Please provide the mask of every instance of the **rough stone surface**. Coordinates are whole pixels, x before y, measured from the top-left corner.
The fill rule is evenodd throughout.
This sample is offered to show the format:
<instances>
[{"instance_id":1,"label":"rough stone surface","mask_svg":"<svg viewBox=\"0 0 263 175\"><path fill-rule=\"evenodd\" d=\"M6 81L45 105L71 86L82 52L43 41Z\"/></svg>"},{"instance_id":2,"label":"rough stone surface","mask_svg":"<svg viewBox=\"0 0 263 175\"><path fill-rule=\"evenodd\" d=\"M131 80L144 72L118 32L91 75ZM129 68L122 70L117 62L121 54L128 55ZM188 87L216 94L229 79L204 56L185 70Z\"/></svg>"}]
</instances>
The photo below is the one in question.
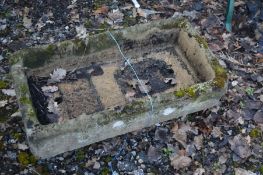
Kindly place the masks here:
<instances>
[{"instance_id":1,"label":"rough stone surface","mask_svg":"<svg viewBox=\"0 0 263 175\"><path fill-rule=\"evenodd\" d=\"M76 41L65 41L61 43L18 51L11 56L12 65L11 70L15 85L15 89L24 122L29 143L32 152L36 155L44 158L49 157L96 142L119 135L146 127L154 124L208 108L218 104L220 99L225 92L227 82L226 75L221 67L205 44L200 42L196 33L187 22L177 19L172 18L167 20L162 20L132 27L118 31L113 32L117 39L122 42L121 46L126 55L134 61L138 60L142 56L169 50L173 55L177 55L177 61L181 63L176 65L187 71L188 75L178 73L177 79L184 83L180 83L180 89L177 85L165 92L154 94L152 97L154 109L153 113L150 113L149 100L146 98L137 98L132 101L125 101L118 110L111 108L90 114L74 112L74 118L62 121L64 122L45 125L40 124L33 108L27 83L27 78L23 68L24 65L30 69L26 73L38 76L47 76L54 70L61 67L66 70L70 71L83 66L89 66L94 62L108 65L122 61L120 53L106 32L85 39L90 42ZM97 88L100 99L105 107L112 107L123 102L122 100L116 102L114 98L106 99L102 88ZM95 87L99 84L99 80L95 85ZM110 90L106 88L105 91Z\"/></svg>"}]
</instances>

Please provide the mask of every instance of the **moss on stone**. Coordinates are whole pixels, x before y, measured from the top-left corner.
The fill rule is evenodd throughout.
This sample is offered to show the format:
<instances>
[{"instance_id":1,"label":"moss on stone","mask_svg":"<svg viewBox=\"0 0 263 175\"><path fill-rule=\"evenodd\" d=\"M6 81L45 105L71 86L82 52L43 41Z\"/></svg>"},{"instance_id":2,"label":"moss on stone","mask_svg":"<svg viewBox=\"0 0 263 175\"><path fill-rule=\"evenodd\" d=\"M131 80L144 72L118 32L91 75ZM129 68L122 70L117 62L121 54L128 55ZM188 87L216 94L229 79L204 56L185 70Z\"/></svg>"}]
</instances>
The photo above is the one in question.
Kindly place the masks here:
<instances>
[{"instance_id":1,"label":"moss on stone","mask_svg":"<svg viewBox=\"0 0 263 175\"><path fill-rule=\"evenodd\" d=\"M208 49L208 44L206 40L204 40L206 39L199 35L194 35L194 37L196 40L201 46L202 47L206 49Z\"/></svg>"},{"instance_id":2,"label":"moss on stone","mask_svg":"<svg viewBox=\"0 0 263 175\"><path fill-rule=\"evenodd\" d=\"M1 80L0 81L0 89L6 89L8 86L8 82Z\"/></svg>"},{"instance_id":3,"label":"moss on stone","mask_svg":"<svg viewBox=\"0 0 263 175\"><path fill-rule=\"evenodd\" d=\"M193 98L197 96L197 92L196 94L197 89L193 86L190 87L182 89L179 90L174 92L174 95L179 98L184 97L185 95L189 95L188 96Z\"/></svg>"},{"instance_id":4,"label":"moss on stone","mask_svg":"<svg viewBox=\"0 0 263 175\"><path fill-rule=\"evenodd\" d=\"M79 55L88 54L89 46L91 44L86 45L84 41L79 39L75 39L74 41L73 39L74 46L75 44L74 51L76 55Z\"/></svg>"},{"instance_id":5,"label":"moss on stone","mask_svg":"<svg viewBox=\"0 0 263 175\"><path fill-rule=\"evenodd\" d=\"M21 165L26 166L30 164L32 165L36 164L37 159L36 159L34 155L29 153L24 152L20 152L18 155L18 160Z\"/></svg>"},{"instance_id":6,"label":"moss on stone","mask_svg":"<svg viewBox=\"0 0 263 175\"><path fill-rule=\"evenodd\" d=\"M12 55L9 60L10 65L14 65L14 64L18 63L21 58L21 55L17 54L13 55Z\"/></svg>"},{"instance_id":7,"label":"moss on stone","mask_svg":"<svg viewBox=\"0 0 263 175\"><path fill-rule=\"evenodd\" d=\"M26 84L22 84L20 87L21 94L26 94L28 92L28 88Z\"/></svg>"},{"instance_id":8,"label":"moss on stone","mask_svg":"<svg viewBox=\"0 0 263 175\"><path fill-rule=\"evenodd\" d=\"M13 138L17 140L21 140L22 138L22 134L20 133L13 133L11 134Z\"/></svg>"},{"instance_id":9,"label":"moss on stone","mask_svg":"<svg viewBox=\"0 0 263 175\"><path fill-rule=\"evenodd\" d=\"M31 102L29 98L25 96L22 96L19 100L21 104L25 104L23 105L27 104L31 104Z\"/></svg>"},{"instance_id":10,"label":"moss on stone","mask_svg":"<svg viewBox=\"0 0 263 175\"><path fill-rule=\"evenodd\" d=\"M250 136L250 137L254 138L258 138L262 136L262 133L260 129L256 128L255 128L251 130L249 134Z\"/></svg>"},{"instance_id":11,"label":"moss on stone","mask_svg":"<svg viewBox=\"0 0 263 175\"><path fill-rule=\"evenodd\" d=\"M215 73L215 77L213 81L213 83L216 87L221 88L223 88L224 87L226 82L227 82L227 73L225 69L219 64L218 60L214 59L211 62L212 67Z\"/></svg>"},{"instance_id":12,"label":"moss on stone","mask_svg":"<svg viewBox=\"0 0 263 175\"><path fill-rule=\"evenodd\" d=\"M186 29L187 27L187 22L186 20L182 18L183 19L178 19L173 22L171 22L167 24L162 25L161 28L162 29L170 29L177 28Z\"/></svg>"},{"instance_id":13,"label":"moss on stone","mask_svg":"<svg viewBox=\"0 0 263 175\"><path fill-rule=\"evenodd\" d=\"M120 120L129 121L131 118L132 117L138 114L140 114L147 111L148 110L145 106L144 102L140 101L134 101L134 102L127 104L123 107L122 111L119 112L114 110L109 111L108 113L102 114L102 116L98 118L97 123L100 125L105 125L113 121Z\"/></svg>"},{"instance_id":14,"label":"moss on stone","mask_svg":"<svg viewBox=\"0 0 263 175\"><path fill-rule=\"evenodd\" d=\"M175 91L175 96L180 98L185 96L185 92L184 89L179 89L181 90Z\"/></svg>"},{"instance_id":15,"label":"moss on stone","mask_svg":"<svg viewBox=\"0 0 263 175\"><path fill-rule=\"evenodd\" d=\"M125 28L126 27L132 26L136 24L137 24L136 18L126 15L125 15L123 20L123 24Z\"/></svg>"},{"instance_id":16,"label":"moss on stone","mask_svg":"<svg viewBox=\"0 0 263 175\"><path fill-rule=\"evenodd\" d=\"M131 103L126 105L125 106L122 111L122 113L130 115L133 114L131 115L135 115L146 111L146 109L144 105L144 102L140 101L135 101Z\"/></svg>"},{"instance_id":17,"label":"moss on stone","mask_svg":"<svg viewBox=\"0 0 263 175\"><path fill-rule=\"evenodd\" d=\"M53 55L55 54L56 46L51 44L45 48L38 48L28 49L23 57L23 63L25 67L33 68L37 68L43 66L46 62L50 60Z\"/></svg>"},{"instance_id":18,"label":"moss on stone","mask_svg":"<svg viewBox=\"0 0 263 175\"><path fill-rule=\"evenodd\" d=\"M84 26L87 28L91 28L93 26L92 21L88 19L88 20L85 21Z\"/></svg>"}]
</instances>

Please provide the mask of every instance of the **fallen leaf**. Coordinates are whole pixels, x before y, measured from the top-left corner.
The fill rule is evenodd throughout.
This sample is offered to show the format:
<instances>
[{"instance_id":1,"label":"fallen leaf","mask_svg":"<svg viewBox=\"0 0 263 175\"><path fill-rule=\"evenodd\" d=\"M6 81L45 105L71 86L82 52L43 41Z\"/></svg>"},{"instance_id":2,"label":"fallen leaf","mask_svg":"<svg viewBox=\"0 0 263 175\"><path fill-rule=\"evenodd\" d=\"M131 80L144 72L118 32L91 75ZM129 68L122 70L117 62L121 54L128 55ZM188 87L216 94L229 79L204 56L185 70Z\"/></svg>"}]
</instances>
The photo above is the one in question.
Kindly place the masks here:
<instances>
[{"instance_id":1,"label":"fallen leaf","mask_svg":"<svg viewBox=\"0 0 263 175\"><path fill-rule=\"evenodd\" d=\"M255 114L253 118L254 121L258 124L263 124L263 110L258 110Z\"/></svg>"},{"instance_id":2,"label":"fallen leaf","mask_svg":"<svg viewBox=\"0 0 263 175\"><path fill-rule=\"evenodd\" d=\"M168 83L172 85L175 85L176 83L176 79L174 78L165 78L164 81L167 85Z\"/></svg>"},{"instance_id":3,"label":"fallen leaf","mask_svg":"<svg viewBox=\"0 0 263 175\"><path fill-rule=\"evenodd\" d=\"M205 173L205 169L203 168L197 168L194 173L194 175L203 175Z\"/></svg>"},{"instance_id":4,"label":"fallen leaf","mask_svg":"<svg viewBox=\"0 0 263 175\"><path fill-rule=\"evenodd\" d=\"M172 165L174 169L178 170L182 168L184 168L190 166L190 165L192 161L192 159L186 156L181 156L177 155L177 156L171 158L171 165Z\"/></svg>"},{"instance_id":5,"label":"fallen leaf","mask_svg":"<svg viewBox=\"0 0 263 175\"><path fill-rule=\"evenodd\" d=\"M95 16L96 15L101 14L107 14L109 10L108 6L104 5L102 5L102 6L94 11Z\"/></svg>"},{"instance_id":6,"label":"fallen leaf","mask_svg":"<svg viewBox=\"0 0 263 175\"><path fill-rule=\"evenodd\" d=\"M85 165L86 169L87 168L94 165L97 160L97 158L93 157L95 158L91 158L93 159L87 161Z\"/></svg>"},{"instance_id":7,"label":"fallen leaf","mask_svg":"<svg viewBox=\"0 0 263 175\"><path fill-rule=\"evenodd\" d=\"M130 85L133 89L137 89L136 88L138 81L135 79L127 81L128 85Z\"/></svg>"},{"instance_id":8,"label":"fallen leaf","mask_svg":"<svg viewBox=\"0 0 263 175\"><path fill-rule=\"evenodd\" d=\"M28 29L31 28L32 24L32 20L31 19L27 17L29 13L29 10L31 10L27 7L24 8L23 19L23 26Z\"/></svg>"},{"instance_id":9,"label":"fallen leaf","mask_svg":"<svg viewBox=\"0 0 263 175\"><path fill-rule=\"evenodd\" d=\"M6 100L1 100L0 103L0 107L3 107L8 104L8 101Z\"/></svg>"},{"instance_id":10,"label":"fallen leaf","mask_svg":"<svg viewBox=\"0 0 263 175\"><path fill-rule=\"evenodd\" d=\"M55 114L59 114L59 112L58 103L56 102L52 99L50 99L48 103L48 107L46 108L48 108L48 112L54 113Z\"/></svg>"},{"instance_id":11,"label":"fallen leaf","mask_svg":"<svg viewBox=\"0 0 263 175\"><path fill-rule=\"evenodd\" d=\"M248 158L251 154L251 152L247 139L241 136L241 134L236 135L232 140L229 140L229 143L232 151L238 155L239 157L244 158Z\"/></svg>"},{"instance_id":12,"label":"fallen leaf","mask_svg":"<svg viewBox=\"0 0 263 175\"><path fill-rule=\"evenodd\" d=\"M139 8L138 10L137 8L137 14L142 17L147 18L149 15L158 14L162 12L153 11L155 10L143 9Z\"/></svg>"},{"instance_id":13,"label":"fallen leaf","mask_svg":"<svg viewBox=\"0 0 263 175\"><path fill-rule=\"evenodd\" d=\"M257 174L247 170L240 168L235 168L235 175L257 175Z\"/></svg>"},{"instance_id":14,"label":"fallen leaf","mask_svg":"<svg viewBox=\"0 0 263 175\"><path fill-rule=\"evenodd\" d=\"M2 93L6 95L14 97L12 96L16 96L15 90L13 89L2 89Z\"/></svg>"},{"instance_id":15,"label":"fallen leaf","mask_svg":"<svg viewBox=\"0 0 263 175\"><path fill-rule=\"evenodd\" d=\"M175 124L171 131L173 134L173 138L174 138L186 148L187 144L186 145L187 137L187 133L193 129L188 125L184 123L178 124L179 123L175 123Z\"/></svg>"},{"instance_id":16,"label":"fallen leaf","mask_svg":"<svg viewBox=\"0 0 263 175\"><path fill-rule=\"evenodd\" d=\"M134 91L128 91L127 93L126 91L125 98L128 99L129 99L135 96L136 92Z\"/></svg>"},{"instance_id":17,"label":"fallen leaf","mask_svg":"<svg viewBox=\"0 0 263 175\"><path fill-rule=\"evenodd\" d=\"M159 158L160 160L162 156L161 152L158 148L154 147L151 145L148 150L147 155L150 162L155 162L159 160Z\"/></svg>"},{"instance_id":18,"label":"fallen leaf","mask_svg":"<svg viewBox=\"0 0 263 175\"><path fill-rule=\"evenodd\" d=\"M84 25L79 25L81 26L77 26L75 27L77 35L76 36L77 38L82 39L86 39L88 35L86 28L85 29Z\"/></svg>"},{"instance_id":19,"label":"fallen leaf","mask_svg":"<svg viewBox=\"0 0 263 175\"><path fill-rule=\"evenodd\" d=\"M50 78L50 82L59 82L63 79L65 78L66 74L66 70L61 68L57 68L59 69L55 69L51 75L50 73L51 80Z\"/></svg>"},{"instance_id":20,"label":"fallen leaf","mask_svg":"<svg viewBox=\"0 0 263 175\"><path fill-rule=\"evenodd\" d=\"M19 150L27 150L29 148L26 144L22 144L18 143L17 145Z\"/></svg>"},{"instance_id":21,"label":"fallen leaf","mask_svg":"<svg viewBox=\"0 0 263 175\"><path fill-rule=\"evenodd\" d=\"M108 15L109 18L116 23L119 23L123 21L124 15L119 9L115 10L113 12L109 12Z\"/></svg>"},{"instance_id":22,"label":"fallen leaf","mask_svg":"<svg viewBox=\"0 0 263 175\"><path fill-rule=\"evenodd\" d=\"M41 87L41 88L44 93L52 93L58 91L58 87L56 86L45 86Z\"/></svg>"},{"instance_id":23,"label":"fallen leaf","mask_svg":"<svg viewBox=\"0 0 263 175\"><path fill-rule=\"evenodd\" d=\"M149 81L147 80L140 80L140 83L138 83L139 91L140 89L141 93L149 93L151 90L151 86L147 85Z\"/></svg>"},{"instance_id":24,"label":"fallen leaf","mask_svg":"<svg viewBox=\"0 0 263 175\"><path fill-rule=\"evenodd\" d=\"M196 149L199 150L203 147L203 135L198 135L200 136L195 136L194 139L194 144Z\"/></svg>"},{"instance_id":25,"label":"fallen leaf","mask_svg":"<svg viewBox=\"0 0 263 175\"><path fill-rule=\"evenodd\" d=\"M222 134L220 127L213 127L213 131L212 129L211 135L215 138L219 138L222 139L223 132Z\"/></svg>"}]
</instances>

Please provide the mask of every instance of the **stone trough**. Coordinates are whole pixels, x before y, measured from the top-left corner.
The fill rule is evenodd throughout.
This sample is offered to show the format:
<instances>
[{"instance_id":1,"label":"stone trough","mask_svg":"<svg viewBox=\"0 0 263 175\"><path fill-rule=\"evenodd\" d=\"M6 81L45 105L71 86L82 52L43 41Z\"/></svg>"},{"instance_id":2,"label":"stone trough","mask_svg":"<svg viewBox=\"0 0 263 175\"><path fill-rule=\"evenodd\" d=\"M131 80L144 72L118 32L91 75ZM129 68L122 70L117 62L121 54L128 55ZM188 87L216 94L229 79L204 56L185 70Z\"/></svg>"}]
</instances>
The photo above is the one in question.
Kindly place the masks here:
<instances>
[{"instance_id":1,"label":"stone trough","mask_svg":"<svg viewBox=\"0 0 263 175\"><path fill-rule=\"evenodd\" d=\"M112 32L119 43L123 52L133 65L138 67L137 71L143 71L140 66L149 62L149 67L155 67L150 62L157 62L169 67L171 75L176 82L171 86L155 83L166 78L172 77L161 77L163 69L155 69L155 74L148 72L152 79L147 86L157 87L161 86L164 88L148 90L153 104L146 95L138 92L138 84L133 88L125 84L126 79L117 74L126 70L125 63L115 43L107 32L89 36L84 40L73 40L21 50L13 54L10 59L12 65L11 69L20 110L21 110L28 142L32 152L37 156L44 158L48 158L64 152L72 150L112 137L153 125L157 123L173 119L218 105L220 99L226 91L227 85L227 75L225 71L219 64L217 59L208 48L206 41L193 30L188 22L183 19L172 18L135 26ZM77 70L83 70L90 73L89 67L95 64L103 71L98 75L83 77L73 81L64 81L57 84L59 91L63 96L60 115L63 119L56 122L50 122L41 114L41 110L36 108L36 101L41 100L33 94L30 88L29 77L49 77L54 70L62 67L68 74ZM127 70L127 76L133 81L134 75ZM154 79L159 76L158 81Z\"/></svg>"}]
</instances>

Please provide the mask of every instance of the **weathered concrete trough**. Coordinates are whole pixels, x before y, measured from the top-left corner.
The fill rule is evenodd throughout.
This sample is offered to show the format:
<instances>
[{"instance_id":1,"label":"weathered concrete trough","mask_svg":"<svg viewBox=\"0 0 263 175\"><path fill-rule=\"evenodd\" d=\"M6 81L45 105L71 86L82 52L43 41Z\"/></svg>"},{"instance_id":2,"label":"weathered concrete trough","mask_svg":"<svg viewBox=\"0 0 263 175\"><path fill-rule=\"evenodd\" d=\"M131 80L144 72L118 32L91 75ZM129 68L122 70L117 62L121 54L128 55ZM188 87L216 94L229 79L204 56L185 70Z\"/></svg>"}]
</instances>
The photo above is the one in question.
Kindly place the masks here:
<instances>
[{"instance_id":1,"label":"weathered concrete trough","mask_svg":"<svg viewBox=\"0 0 263 175\"><path fill-rule=\"evenodd\" d=\"M154 71L147 74L152 78L148 83L153 88L149 92L153 102L153 112L152 114L149 98L143 94L138 92L138 84L129 86L129 81L134 81L134 75L125 70L124 62L116 45L106 32L88 37L85 41L79 40L73 40L21 50L13 54L10 59L12 65L11 69L18 101L22 114L28 141L32 152L39 157L46 158L112 137L153 125L157 123L175 118L218 105L219 100L226 91L227 81L227 75L225 71L219 64L215 56L211 53L205 40L195 32L185 20L172 18L131 27L121 30L112 32L120 44L121 48L132 64L143 70L142 65L147 65ZM47 120L35 103L42 99L32 93L29 81L30 77L47 77L58 68L62 68L67 71L67 75L77 70L91 73L90 76L83 76L74 80L65 80L56 84L63 98L60 107L59 115L62 119L53 123ZM103 70L100 74L93 76L90 67L95 64ZM173 78L173 86L164 86L159 82L165 78ZM156 69L160 64L168 67L172 77L165 77L162 68ZM123 71L127 74L126 78L129 79L125 85L125 77L119 76ZM162 88L156 90L154 86Z\"/></svg>"}]
</instances>

